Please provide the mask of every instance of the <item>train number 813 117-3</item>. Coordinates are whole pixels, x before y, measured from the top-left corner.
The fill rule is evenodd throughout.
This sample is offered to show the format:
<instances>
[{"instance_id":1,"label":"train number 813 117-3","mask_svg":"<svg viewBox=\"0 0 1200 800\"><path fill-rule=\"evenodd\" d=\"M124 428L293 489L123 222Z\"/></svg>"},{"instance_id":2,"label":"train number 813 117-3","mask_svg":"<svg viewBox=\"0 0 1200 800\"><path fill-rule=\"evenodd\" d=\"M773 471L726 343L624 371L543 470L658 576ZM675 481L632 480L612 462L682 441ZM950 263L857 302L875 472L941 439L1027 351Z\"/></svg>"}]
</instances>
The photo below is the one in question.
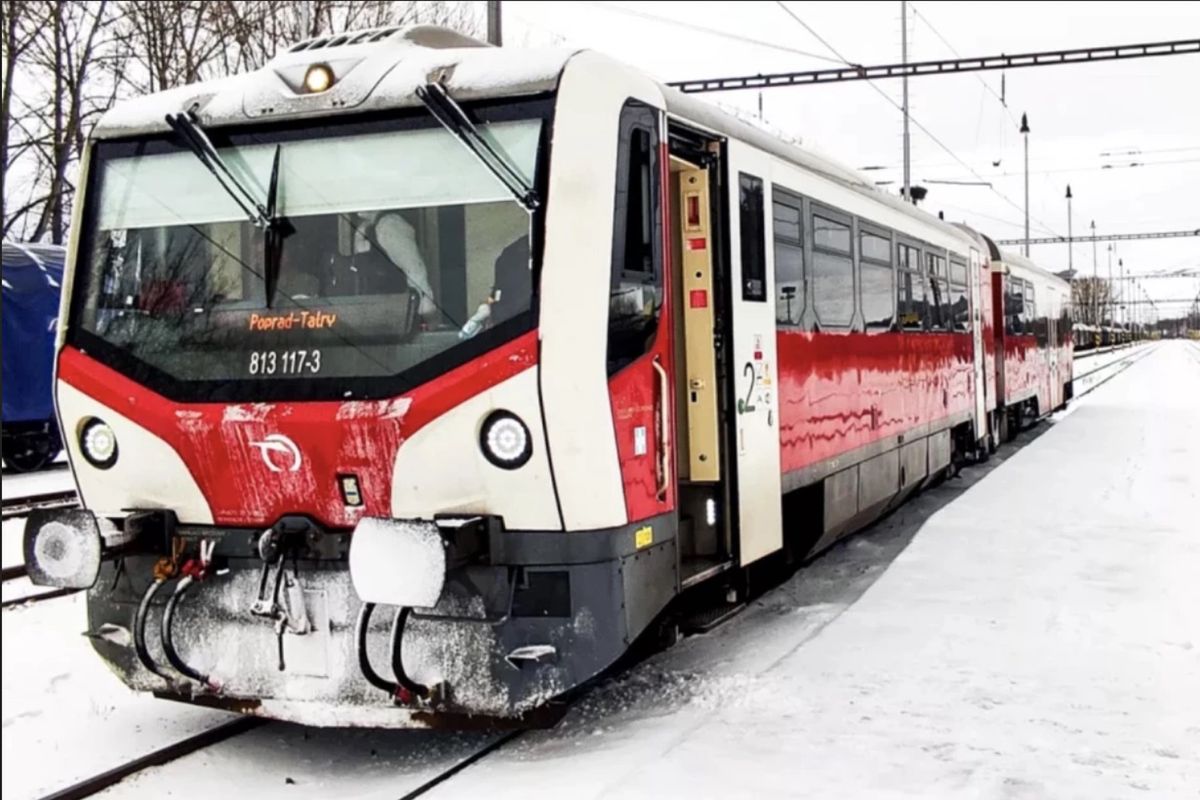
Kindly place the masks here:
<instances>
[{"instance_id":1,"label":"train number 813 117-3","mask_svg":"<svg viewBox=\"0 0 1200 800\"><path fill-rule=\"evenodd\" d=\"M321 351L317 349L292 349L284 350L251 351L247 372L253 376L299 375L319 373L322 364Z\"/></svg>"}]
</instances>

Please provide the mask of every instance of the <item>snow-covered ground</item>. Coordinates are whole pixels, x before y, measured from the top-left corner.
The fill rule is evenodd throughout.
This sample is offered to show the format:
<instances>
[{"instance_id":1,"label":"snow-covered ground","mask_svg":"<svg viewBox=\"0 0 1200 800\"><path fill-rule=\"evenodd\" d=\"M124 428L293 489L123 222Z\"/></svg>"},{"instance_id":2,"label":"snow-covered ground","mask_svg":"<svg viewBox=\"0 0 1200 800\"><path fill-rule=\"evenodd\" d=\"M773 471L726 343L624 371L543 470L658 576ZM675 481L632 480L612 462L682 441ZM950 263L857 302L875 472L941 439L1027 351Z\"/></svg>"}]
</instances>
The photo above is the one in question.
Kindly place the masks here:
<instances>
[{"instance_id":1,"label":"snow-covered ground","mask_svg":"<svg viewBox=\"0 0 1200 800\"><path fill-rule=\"evenodd\" d=\"M3 610L2 709L2 796L7 799L38 797L157 749L227 719L230 714L157 700L129 692L98 658L81 632L86 629L83 596L78 595Z\"/></svg>"},{"instance_id":2,"label":"snow-covered ground","mask_svg":"<svg viewBox=\"0 0 1200 800\"><path fill-rule=\"evenodd\" d=\"M1165 341L1125 372L1076 403L1073 411L1022 435L990 462L912 500L872 529L839 545L712 634L694 637L592 690L555 729L529 733L434 789L429 797L554 797L1087 798L1194 798L1200 788L1200 539L1195 520L1200 507L1200 346ZM4 797L21 798L70 781L57 771L83 772L161 746L186 729L221 717L163 701L134 699L87 650L78 598L4 612ZM115 797L398 797L489 740L478 734L311 730L273 723L122 783L107 792Z\"/></svg>"},{"instance_id":3,"label":"snow-covered ground","mask_svg":"<svg viewBox=\"0 0 1200 800\"><path fill-rule=\"evenodd\" d=\"M57 460L49 468L29 473L20 473L4 470L0 482L0 492L6 498L21 497L44 493L71 490L75 487L65 455L60 454Z\"/></svg>"},{"instance_id":4,"label":"snow-covered ground","mask_svg":"<svg viewBox=\"0 0 1200 800\"><path fill-rule=\"evenodd\" d=\"M1195 797L1200 790L1200 499L1200 347L1170 341L1079 403L1075 411L922 523L912 540L856 602L844 609L835 589L831 608L804 572L710 642L694 639L589 700L562 730L530 737L479 763L432 796L690 797L1050 798ZM877 547L873 534L849 542L842 553ZM808 602L788 602L797 590Z\"/></svg>"}]
</instances>

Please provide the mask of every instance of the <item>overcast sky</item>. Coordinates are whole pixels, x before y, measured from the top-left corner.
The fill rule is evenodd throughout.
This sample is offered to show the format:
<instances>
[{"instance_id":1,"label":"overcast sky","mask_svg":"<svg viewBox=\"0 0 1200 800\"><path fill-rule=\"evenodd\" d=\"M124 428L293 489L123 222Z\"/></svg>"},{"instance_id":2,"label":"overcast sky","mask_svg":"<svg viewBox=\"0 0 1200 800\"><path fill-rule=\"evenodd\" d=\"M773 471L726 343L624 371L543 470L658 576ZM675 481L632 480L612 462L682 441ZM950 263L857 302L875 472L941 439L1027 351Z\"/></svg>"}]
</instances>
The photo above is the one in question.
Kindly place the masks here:
<instances>
[{"instance_id":1,"label":"overcast sky","mask_svg":"<svg viewBox=\"0 0 1200 800\"><path fill-rule=\"evenodd\" d=\"M965 221L996 238L1019 238L1023 229L1023 150L1017 126L1023 112L1029 116L1031 236L1067 235L1066 184L1074 193L1074 234L1085 235L1092 219L1100 232L1136 232L1200 228L1200 54L1012 70L1005 74L1007 109L1000 102L1001 72L910 79L911 116L996 189L926 184L927 179L979 180L914 125L912 132L912 179L931 190L922 206L953 221ZM504 3L506 41L539 41L553 33L570 45L594 48L669 81L837 66L806 54L716 36L696 29L707 28L829 58L832 52L775 2L508 2ZM910 61L968 56L1196 38L1200 33L1200 2L1021 2L910 2ZM763 94L764 120L854 167L884 166L867 174L899 191L902 158L901 115L872 85L900 101L900 80L770 89ZM873 65L900 61L900 2L789 2L786 7L851 62ZM1200 238L1115 243L1113 265L1123 258L1128 274L1200 267ZM1194 297L1200 289L1200 279L1146 281L1152 298ZM1069 266L1066 245L1034 246L1031 257L1056 272ZM707 94L708 99L757 113L758 92ZM1092 273L1092 245L1075 245L1075 269ZM1107 245L1098 245L1100 275L1107 275Z\"/></svg>"}]
</instances>

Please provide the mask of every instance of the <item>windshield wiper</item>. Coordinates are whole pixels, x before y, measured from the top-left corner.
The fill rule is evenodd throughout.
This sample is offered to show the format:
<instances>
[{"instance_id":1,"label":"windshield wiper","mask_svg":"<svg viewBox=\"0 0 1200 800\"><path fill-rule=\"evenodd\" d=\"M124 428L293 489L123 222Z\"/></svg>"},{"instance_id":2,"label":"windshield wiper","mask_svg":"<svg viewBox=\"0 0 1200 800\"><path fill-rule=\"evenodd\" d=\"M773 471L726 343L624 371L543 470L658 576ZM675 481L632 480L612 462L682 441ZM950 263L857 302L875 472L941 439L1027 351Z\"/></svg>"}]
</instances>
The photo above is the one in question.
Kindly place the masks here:
<instances>
[{"instance_id":1,"label":"windshield wiper","mask_svg":"<svg viewBox=\"0 0 1200 800\"><path fill-rule=\"evenodd\" d=\"M416 95L426 106L434 117L487 167L521 204L531 211L539 207L540 201L534 188L513 163L507 154L493 146L481 133L458 104L439 83L430 83L416 88Z\"/></svg>"},{"instance_id":2,"label":"windshield wiper","mask_svg":"<svg viewBox=\"0 0 1200 800\"><path fill-rule=\"evenodd\" d=\"M264 228L269 228L274 224L272 214L267 207L260 203L240 180L231 171L191 112L175 114L167 114L165 118L167 123L181 138L190 151L196 156L213 175L222 187L255 225ZM276 157L276 167L278 163L278 151ZM272 182L277 177L273 173Z\"/></svg>"},{"instance_id":3,"label":"windshield wiper","mask_svg":"<svg viewBox=\"0 0 1200 800\"><path fill-rule=\"evenodd\" d=\"M293 232L293 228L284 217L277 216L278 186L281 152L281 145L276 145L268 188L266 206L264 210L267 221L265 229L265 268L264 281L268 306L273 305L276 286L278 282L283 241L286 236Z\"/></svg>"}]
</instances>

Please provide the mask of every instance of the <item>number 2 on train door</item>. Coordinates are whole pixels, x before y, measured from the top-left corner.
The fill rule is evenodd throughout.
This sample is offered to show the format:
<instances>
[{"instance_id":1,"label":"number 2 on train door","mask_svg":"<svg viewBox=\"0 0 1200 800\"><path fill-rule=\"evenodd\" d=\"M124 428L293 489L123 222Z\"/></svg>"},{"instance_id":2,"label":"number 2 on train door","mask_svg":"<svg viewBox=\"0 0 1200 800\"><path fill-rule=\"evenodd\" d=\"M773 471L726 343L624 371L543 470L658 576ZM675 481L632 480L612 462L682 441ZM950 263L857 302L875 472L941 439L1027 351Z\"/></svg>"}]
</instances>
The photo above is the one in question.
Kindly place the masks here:
<instances>
[{"instance_id":1,"label":"number 2 on train door","mask_svg":"<svg viewBox=\"0 0 1200 800\"><path fill-rule=\"evenodd\" d=\"M750 380L745 400L739 398L738 407L738 414L751 413L755 411L755 406L752 401L754 391L758 377L753 362L746 362L745 366L743 370L743 375L749 374Z\"/></svg>"}]
</instances>

